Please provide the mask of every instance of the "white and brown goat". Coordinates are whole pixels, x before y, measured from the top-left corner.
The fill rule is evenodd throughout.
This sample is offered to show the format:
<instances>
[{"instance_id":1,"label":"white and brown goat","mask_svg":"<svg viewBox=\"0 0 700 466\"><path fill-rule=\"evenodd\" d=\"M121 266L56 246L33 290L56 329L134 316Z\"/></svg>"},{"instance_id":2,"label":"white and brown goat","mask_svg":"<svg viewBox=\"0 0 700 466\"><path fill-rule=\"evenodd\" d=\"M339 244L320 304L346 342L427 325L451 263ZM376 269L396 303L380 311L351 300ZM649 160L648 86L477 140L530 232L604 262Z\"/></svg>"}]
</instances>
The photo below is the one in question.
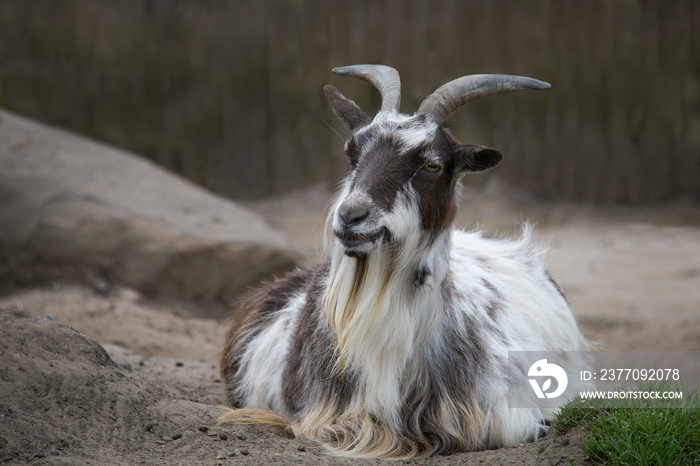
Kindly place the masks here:
<instances>
[{"instance_id":1,"label":"white and brown goat","mask_svg":"<svg viewBox=\"0 0 700 466\"><path fill-rule=\"evenodd\" d=\"M441 125L448 114L464 103L499 92L549 88L548 84L529 78L504 75L469 75L446 84L429 96L413 116L399 113L400 85L397 71L382 65L360 65L334 69L339 74L358 77L373 83L382 93L382 109L373 119L331 85L323 88L331 105L351 133L345 146L350 168L326 220L325 239L329 260L315 267L291 273L252 292L239 306L230 322L220 367L228 399L234 408L221 418L223 422L275 424L290 429L298 436L319 441L340 455L385 458L417 457L518 444L538 437L543 430L544 414L538 409L509 409L507 399L509 376L507 351L583 350L586 345L564 297L545 269L540 250L529 244L529 227L517 241L494 240L481 233L460 231L453 227L462 175L494 168L503 158L495 149L460 143Z\"/></svg>"}]
</instances>

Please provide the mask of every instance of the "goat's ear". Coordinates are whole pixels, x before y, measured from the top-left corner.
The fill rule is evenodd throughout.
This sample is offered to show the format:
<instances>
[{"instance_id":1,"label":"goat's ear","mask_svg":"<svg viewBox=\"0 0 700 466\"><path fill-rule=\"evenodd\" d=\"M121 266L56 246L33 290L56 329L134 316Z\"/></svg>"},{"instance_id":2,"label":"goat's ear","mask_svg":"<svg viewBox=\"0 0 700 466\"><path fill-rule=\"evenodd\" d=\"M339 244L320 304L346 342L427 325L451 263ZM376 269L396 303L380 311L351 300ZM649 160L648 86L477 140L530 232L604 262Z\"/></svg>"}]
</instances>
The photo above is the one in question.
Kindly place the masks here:
<instances>
[{"instance_id":1,"label":"goat's ear","mask_svg":"<svg viewBox=\"0 0 700 466\"><path fill-rule=\"evenodd\" d=\"M371 118L358 106L351 100L346 98L338 89L331 85L327 85L323 89L328 100L335 112L349 130L353 131L371 123Z\"/></svg>"},{"instance_id":2,"label":"goat's ear","mask_svg":"<svg viewBox=\"0 0 700 466\"><path fill-rule=\"evenodd\" d=\"M497 166L501 163L503 157L502 153L494 149L477 145L466 144L457 146L453 154L453 159L455 162L455 172L456 176L461 176L467 173L473 173L488 170Z\"/></svg>"}]
</instances>

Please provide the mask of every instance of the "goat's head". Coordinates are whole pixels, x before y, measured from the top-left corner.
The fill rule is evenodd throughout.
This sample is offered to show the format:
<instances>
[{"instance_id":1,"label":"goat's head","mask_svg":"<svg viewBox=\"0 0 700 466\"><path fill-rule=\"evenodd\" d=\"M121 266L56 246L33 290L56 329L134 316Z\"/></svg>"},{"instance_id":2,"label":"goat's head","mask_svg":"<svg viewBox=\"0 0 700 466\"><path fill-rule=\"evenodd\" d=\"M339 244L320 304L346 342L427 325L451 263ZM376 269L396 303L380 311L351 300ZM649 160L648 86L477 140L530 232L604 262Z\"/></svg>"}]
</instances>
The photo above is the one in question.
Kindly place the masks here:
<instances>
[{"instance_id":1,"label":"goat's head","mask_svg":"<svg viewBox=\"0 0 700 466\"><path fill-rule=\"evenodd\" d=\"M494 149L476 145L459 143L442 124L448 114L465 103L496 93L529 89L549 89L549 84L529 78L506 75L478 75L466 76L447 83L425 99L414 116L399 113L400 97L400 79L395 69L381 65L359 65L333 69L334 73L364 79L376 86L382 95L382 110L372 119L362 109L332 86L326 86L324 90L331 105L351 133L344 147L351 167L336 203L330 213L333 233L349 256L364 256L383 242L401 243L413 238L413 248L433 239L450 226L456 214L455 197L458 182L464 174L484 171L496 166L502 161L502 154Z\"/></svg>"}]
</instances>

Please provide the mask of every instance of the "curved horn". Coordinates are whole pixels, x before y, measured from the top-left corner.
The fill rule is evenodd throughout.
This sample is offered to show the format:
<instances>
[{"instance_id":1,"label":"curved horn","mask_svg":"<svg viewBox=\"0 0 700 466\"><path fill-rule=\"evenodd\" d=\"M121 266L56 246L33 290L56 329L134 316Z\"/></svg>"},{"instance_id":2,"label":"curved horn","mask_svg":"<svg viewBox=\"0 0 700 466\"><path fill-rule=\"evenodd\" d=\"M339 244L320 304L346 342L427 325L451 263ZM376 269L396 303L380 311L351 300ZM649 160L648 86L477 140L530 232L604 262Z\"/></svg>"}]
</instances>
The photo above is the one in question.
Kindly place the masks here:
<instances>
[{"instance_id":1,"label":"curved horn","mask_svg":"<svg viewBox=\"0 0 700 466\"><path fill-rule=\"evenodd\" d=\"M439 123L443 122L449 114L461 106L469 102L498 93L522 90L545 90L551 87L549 83L526 77L510 75L486 74L466 76L456 79L440 87L425 99L421 104L417 113L426 114Z\"/></svg>"},{"instance_id":2,"label":"curved horn","mask_svg":"<svg viewBox=\"0 0 700 466\"><path fill-rule=\"evenodd\" d=\"M393 68L382 65L368 65L357 65L333 68L332 72L339 75L356 77L367 81L374 85L380 92L382 97L382 103L381 110L399 110L401 95L401 89L399 73Z\"/></svg>"}]
</instances>

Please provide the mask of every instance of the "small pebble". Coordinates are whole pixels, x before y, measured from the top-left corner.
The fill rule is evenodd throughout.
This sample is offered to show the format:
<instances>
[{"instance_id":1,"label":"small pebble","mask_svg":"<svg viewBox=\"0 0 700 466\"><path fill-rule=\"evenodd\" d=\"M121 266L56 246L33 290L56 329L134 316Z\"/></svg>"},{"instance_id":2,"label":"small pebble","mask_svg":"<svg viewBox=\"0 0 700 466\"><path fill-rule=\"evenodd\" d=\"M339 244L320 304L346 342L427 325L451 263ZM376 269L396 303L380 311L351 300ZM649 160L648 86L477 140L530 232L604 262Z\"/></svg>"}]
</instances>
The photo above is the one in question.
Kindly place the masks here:
<instances>
[{"instance_id":1,"label":"small pebble","mask_svg":"<svg viewBox=\"0 0 700 466\"><path fill-rule=\"evenodd\" d=\"M242 434L238 434L240 435L237 435L237 438L242 441L244 441L248 438L244 435Z\"/></svg>"},{"instance_id":2,"label":"small pebble","mask_svg":"<svg viewBox=\"0 0 700 466\"><path fill-rule=\"evenodd\" d=\"M218 460L223 460L227 458L227 456L225 454L221 454L215 458Z\"/></svg>"},{"instance_id":3,"label":"small pebble","mask_svg":"<svg viewBox=\"0 0 700 466\"><path fill-rule=\"evenodd\" d=\"M247 456L248 454L249 456L249 451L246 449L241 449L240 451L241 455Z\"/></svg>"},{"instance_id":4,"label":"small pebble","mask_svg":"<svg viewBox=\"0 0 700 466\"><path fill-rule=\"evenodd\" d=\"M93 288L96 293L102 296L109 296L111 291L111 287L107 281L97 276L93 281Z\"/></svg>"},{"instance_id":5,"label":"small pebble","mask_svg":"<svg viewBox=\"0 0 700 466\"><path fill-rule=\"evenodd\" d=\"M177 440L181 438L182 438L182 434L180 433L176 434L175 433L172 437L172 440Z\"/></svg>"},{"instance_id":6,"label":"small pebble","mask_svg":"<svg viewBox=\"0 0 700 466\"><path fill-rule=\"evenodd\" d=\"M569 438L564 438L562 441L562 445L568 445L570 442Z\"/></svg>"},{"instance_id":7,"label":"small pebble","mask_svg":"<svg viewBox=\"0 0 700 466\"><path fill-rule=\"evenodd\" d=\"M149 432L152 431L155 425L155 423L153 422L149 422L144 426L145 428L145 430Z\"/></svg>"},{"instance_id":8,"label":"small pebble","mask_svg":"<svg viewBox=\"0 0 700 466\"><path fill-rule=\"evenodd\" d=\"M222 432L218 434L219 438L222 440L227 440L228 438L227 434Z\"/></svg>"},{"instance_id":9,"label":"small pebble","mask_svg":"<svg viewBox=\"0 0 700 466\"><path fill-rule=\"evenodd\" d=\"M180 361L177 361L176 364L177 367L183 367L184 365L184 363Z\"/></svg>"},{"instance_id":10,"label":"small pebble","mask_svg":"<svg viewBox=\"0 0 700 466\"><path fill-rule=\"evenodd\" d=\"M303 452L307 451L306 450L305 446L304 445L300 445L298 448L298 451Z\"/></svg>"},{"instance_id":11,"label":"small pebble","mask_svg":"<svg viewBox=\"0 0 700 466\"><path fill-rule=\"evenodd\" d=\"M199 431L203 432L207 432L209 431L209 427L208 426L200 425L198 428Z\"/></svg>"}]
</instances>

